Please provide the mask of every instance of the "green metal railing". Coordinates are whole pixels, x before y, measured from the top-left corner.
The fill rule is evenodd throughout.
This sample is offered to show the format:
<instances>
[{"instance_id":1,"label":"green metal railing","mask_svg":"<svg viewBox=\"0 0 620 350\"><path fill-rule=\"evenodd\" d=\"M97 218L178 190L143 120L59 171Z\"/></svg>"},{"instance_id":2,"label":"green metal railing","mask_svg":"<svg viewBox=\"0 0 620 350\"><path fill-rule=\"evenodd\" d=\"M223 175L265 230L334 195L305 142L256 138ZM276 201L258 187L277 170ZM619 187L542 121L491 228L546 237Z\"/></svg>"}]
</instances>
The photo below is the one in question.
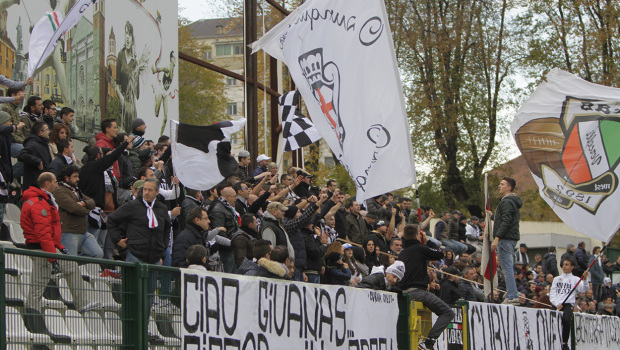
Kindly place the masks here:
<instances>
[{"instance_id":1,"label":"green metal railing","mask_svg":"<svg viewBox=\"0 0 620 350\"><path fill-rule=\"evenodd\" d=\"M40 251L0 247L0 301L6 306L0 310L0 349L73 349L77 348L94 349L165 349L180 348L180 293L179 286L180 270L175 268L47 253ZM52 274L52 265L47 258L57 259L62 272Z\"/></svg>"}]
</instances>

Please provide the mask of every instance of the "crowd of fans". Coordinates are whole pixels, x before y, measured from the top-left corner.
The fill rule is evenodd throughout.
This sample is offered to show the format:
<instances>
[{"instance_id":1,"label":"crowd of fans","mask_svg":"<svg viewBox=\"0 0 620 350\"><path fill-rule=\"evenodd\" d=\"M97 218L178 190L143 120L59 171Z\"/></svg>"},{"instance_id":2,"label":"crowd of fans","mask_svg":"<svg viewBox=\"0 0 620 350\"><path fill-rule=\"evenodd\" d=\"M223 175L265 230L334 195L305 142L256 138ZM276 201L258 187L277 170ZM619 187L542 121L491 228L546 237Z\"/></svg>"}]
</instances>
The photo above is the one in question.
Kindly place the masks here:
<instances>
[{"instance_id":1,"label":"crowd of fans","mask_svg":"<svg viewBox=\"0 0 620 350\"><path fill-rule=\"evenodd\" d=\"M29 98L22 112L18 113L17 106L23 97L23 87L8 89L15 101L3 104L0 113L0 174L0 196L6 203L10 198L9 192L22 193L22 225L27 248L49 252L181 267L192 266L211 271L397 291L407 267L397 260L405 245L403 233L407 224L413 225L437 247L441 247L443 259L428 262L428 291L451 305L460 299L502 303L506 278L514 278L519 288L519 305L550 309L549 288L558 272L558 263L553 246L544 257L537 255L530 263L525 243L514 253L515 271L502 271L494 295L485 295L482 288L481 263L484 222L476 216L468 217L457 211L444 211L437 219L431 235L431 220L436 217L432 208L412 209L412 199L385 194L367 200L365 206L341 192L333 179L322 186L313 183L313 175L293 166L278 177L278 166L265 155L257 156L257 169L247 169L252 159L248 151L237 154L239 165L236 174L209 190L201 191L184 186L174 174L169 138L162 136L156 143L143 137L147 126L142 119L135 119L127 133L121 133L114 119L102 119L99 132L84 150L84 159L76 159L71 137L77 132L73 124L74 111L65 106L57 113L55 103L34 96ZM620 258L614 263L602 256L594 263L586 283L591 287L577 298L577 311L618 316L620 287L605 276L620 270ZM600 251L596 246L590 255L581 241L576 248L571 244L559 262L569 259L574 262L574 274L580 276ZM74 266L49 259L38 267L49 274L59 271L71 275ZM32 288L28 301L35 306L43 291ZM84 300L82 309L93 307Z\"/></svg>"}]
</instances>

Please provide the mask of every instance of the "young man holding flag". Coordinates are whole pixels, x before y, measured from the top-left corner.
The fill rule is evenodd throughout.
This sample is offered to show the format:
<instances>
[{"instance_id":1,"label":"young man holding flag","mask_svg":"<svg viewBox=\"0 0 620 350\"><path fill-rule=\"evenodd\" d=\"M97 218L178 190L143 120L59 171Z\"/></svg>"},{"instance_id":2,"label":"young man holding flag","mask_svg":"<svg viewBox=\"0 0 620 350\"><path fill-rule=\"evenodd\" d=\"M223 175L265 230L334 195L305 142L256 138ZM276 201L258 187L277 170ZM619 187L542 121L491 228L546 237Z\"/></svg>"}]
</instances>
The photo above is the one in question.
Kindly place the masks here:
<instances>
[{"instance_id":1,"label":"young man holding flag","mask_svg":"<svg viewBox=\"0 0 620 350\"><path fill-rule=\"evenodd\" d=\"M554 307L559 311L563 311L562 322L562 350L569 350L568 340L570 335L571 327L570 327L573 315L573 310L576 294L580 293L584 293L589 290L589 286L587 282L579 283L582 279L587 279L588 272L583 273L582 278L573 275L574 263L571 259L566 259L562 265L563 275L554 278L550 291L549 298Z\"/></svg>"}]
</instances>

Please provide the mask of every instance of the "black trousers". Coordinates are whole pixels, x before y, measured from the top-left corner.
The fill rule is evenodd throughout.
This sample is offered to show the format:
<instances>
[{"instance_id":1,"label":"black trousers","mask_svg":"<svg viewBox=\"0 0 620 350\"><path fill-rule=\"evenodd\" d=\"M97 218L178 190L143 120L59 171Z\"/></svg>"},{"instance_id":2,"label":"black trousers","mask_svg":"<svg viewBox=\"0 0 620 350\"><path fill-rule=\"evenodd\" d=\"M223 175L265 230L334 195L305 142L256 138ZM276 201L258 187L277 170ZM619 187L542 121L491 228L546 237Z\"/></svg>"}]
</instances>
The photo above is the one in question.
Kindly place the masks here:
<instances>
[{"instance_id":1,"label":"black trousers","mask_svg":"<svg viewBox=\"0 0 620 350\"><path fill-rule=\"evenodd\" d=\"M568 343L569 341L570 334L571 330L571 324L573 316L573 304L565 303L561 311L563 312L562 321L562 339L564 343Z\"/></svg>"}]
</instances>

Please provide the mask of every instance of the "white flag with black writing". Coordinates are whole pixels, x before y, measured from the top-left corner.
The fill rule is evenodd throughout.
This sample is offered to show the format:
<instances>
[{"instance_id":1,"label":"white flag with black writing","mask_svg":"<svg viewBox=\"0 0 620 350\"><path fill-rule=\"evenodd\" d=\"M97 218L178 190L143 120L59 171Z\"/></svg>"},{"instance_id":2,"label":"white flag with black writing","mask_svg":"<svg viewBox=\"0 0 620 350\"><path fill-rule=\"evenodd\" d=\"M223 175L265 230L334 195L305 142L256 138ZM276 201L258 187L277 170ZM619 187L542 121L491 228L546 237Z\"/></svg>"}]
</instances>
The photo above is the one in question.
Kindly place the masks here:
<instances>
[{"instance_id":1,"label":"white flag with black writing","mask_svg":"<svg viewBox=\"0 0 620 350\"><path fill-rule=\"evenodd\" d=\"M300 112L297 107L299 100L299 91L292 91L279 97L279 103L281 107L283 123L282 124L282 136L284 141L283 150L285 152L293 151L311 144L321 139L321 135L311 121Z\"/></svg>"},{"instance_id":2,"label":"white flag with black writing","mask_svg":"<svg viewBox=\"0 0 620 350\"><path fill-rule=\"evenodd\" d=\"M208 190L236 172L238 163L231 153L230 136L242 129L246 122L245 118L237 120L225 121L206 126L199 126L171 121L171 138L172 156L175 172L180 181L187 187L197 190Z\"/></svg>"},{"instance_id":3,"label":"white flag with black writing","mask_svg":"<svg viewBox=\"0 0 620 350\"><path fill-rule=\"evenodd\" d=\"M262 49L272 56L285 62L295 83L303 98L314 124L339 161L344 165L356 184L358 202L380 194L411 185L416 181L413 153L402 88L384 3L380 0L336 1L322 0L308 0L253 45L254 51Z\"/></svg>"}]
</instances>

